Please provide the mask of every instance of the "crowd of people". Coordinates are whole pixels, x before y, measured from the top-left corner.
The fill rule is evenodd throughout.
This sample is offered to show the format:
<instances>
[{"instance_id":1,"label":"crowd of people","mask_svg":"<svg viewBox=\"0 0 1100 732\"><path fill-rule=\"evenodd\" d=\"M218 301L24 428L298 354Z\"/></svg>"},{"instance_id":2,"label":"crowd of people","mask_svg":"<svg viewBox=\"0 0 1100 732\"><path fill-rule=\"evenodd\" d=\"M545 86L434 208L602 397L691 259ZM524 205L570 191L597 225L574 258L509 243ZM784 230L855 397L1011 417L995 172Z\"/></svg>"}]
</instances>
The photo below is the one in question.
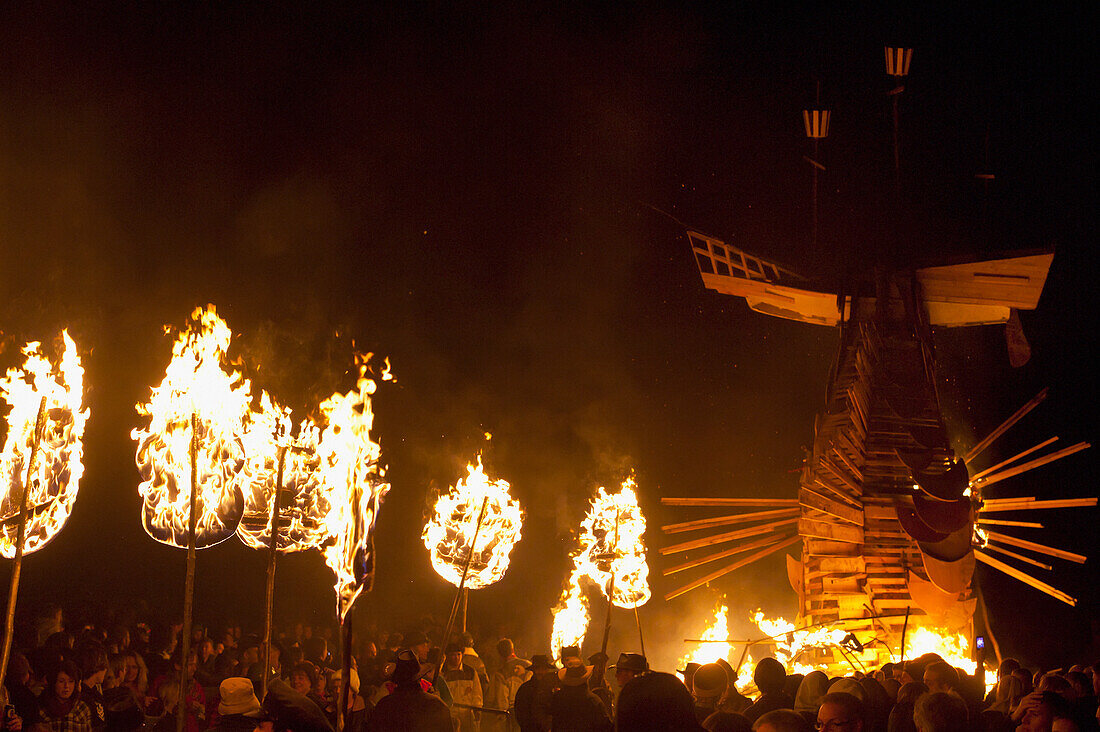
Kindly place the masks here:
<instances>
[{"instance_id":1,"label":"crowd of people","mask_svg":"<svg viewBox=\"0 0 1100 732\"><path fill-rule=\"evenodd\" d=\"M767 732L1096 732L1100 666L1038 671L1004 658L993 690L933 654L854 676L831 678L823 671L791 675L775 658L763 658L754 668L751 697L738 691L737 672L724 660L702 665L691 663L671 674L652 669L643 655L621 652L613 665L603 652L585 658L575 646L521 659L509 638L488 639L488 648L467 632L444 642L438 627L427 621L402 633L380 631L373 626L353 637L346 684L332 629L300 623L274 631L266 652L260 638L234 625L214 632L198 624L192 627L185 671L181 623L89 622L67 629L60 609L50 608L21 633L10 659L3 689L3 732L171 732L182 715L187 732L309 732L403 730L478 732L600 732L614 730L658 730Z\"/></svg>"}]
</instances>

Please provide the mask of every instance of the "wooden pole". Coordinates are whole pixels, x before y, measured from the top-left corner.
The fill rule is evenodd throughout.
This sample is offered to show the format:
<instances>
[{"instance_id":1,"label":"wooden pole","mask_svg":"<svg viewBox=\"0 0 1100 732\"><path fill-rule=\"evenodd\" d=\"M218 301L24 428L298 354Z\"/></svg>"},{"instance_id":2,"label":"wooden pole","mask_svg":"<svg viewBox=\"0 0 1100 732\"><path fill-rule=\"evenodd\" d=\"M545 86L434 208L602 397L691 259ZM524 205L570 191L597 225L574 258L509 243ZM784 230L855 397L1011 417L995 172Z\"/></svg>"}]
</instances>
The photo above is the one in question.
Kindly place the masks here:
<instances>
[{"instance_id":1,"label":"wooden pole","mask_svg":"<svg viewBox=\"0 0 1100 732\"><path fill-rule=\"evenodd\" d=\"M1090 447L1090 443L1084 441L1074 445L1022 464L985 477L978 483L978 487L983 489L1003 480L1023 473L1035 468L1042 466Z\"/></svg>"},{"instance_id":2,"label":"wooden pole","mask_svg":"<svg viewBox=\"0 0 1100 732\"><path fill-rule=\"evenodd\" d=\"M188 710L186 700L189 689L188 657L190 650L192 623L196 552L195 542L196 513L196 504L198 484L197 476L198 422L197 415L193 412L191 416L190 469L191 468L186 560L183 620L181 644L181 666L176 728L178 732L184 732Z\"/></svg>"},{"instance_id":3,"label":"wooden pole","mask_svg":"<svg viewBox=\"0 0 1100 732\"><path fill-rule=\"evenodd\" d=\"M798 517L788 518L730 532L717 534L661 548L659 553L666 555L737 540L743 538L773 532L776 528L797 523Z\"/></svg>"},{"instance_id":4,"label":"wooden pole","mask_svg":"<svg viewBox=\"0 0 1100 732\"><path fill-rule=\"evenodd\" d=\"M978 550L975 550L975 556L977 560L1063 602L1075 607L1077 599L1037 579Z\"/></svg>"},{"instance_id":5,"label":"wooden pole","mask_svg":"<svg viewBox=\"0 0 1100 732\"><path fill-rule=\"evenodd\" d=\"M1084 563L1088 558L1082 555L1066 551L992 531L986 531L988 540L998 543L1025 549L1057 558L1078 563Z\"/></svg>"},{"instance_id":6,"label":"wooden pole","mask_svg":"<svg viewBox=\"0 0 1100 732\"><path fill-rule=\"evenodd\" d=\"M475 530L464 566L459 586L454 599L443 637L441 641L444 646L449 642L449 638L454 626L459 603L465 584L476 546L476 541L487 507L488 495L483 500ZM442 666L441 662L435 669L432 684L437 680Z\"/></svg>"},{"instance_id":7,"label":"wooden pole","mask_svg":"<svg viewBox=\"0 0 1100 732\"><path fill-rule=\"evenodd\" d=\"M469 589L464 587L462 591L461 608L461 631L464 635L467 631L467 623L468 603Z\"/></svg>"},{"instance_id":8,"label":"wooden pole","mask_svg":"<svg viewBox=\"0 0 1100 732\"><path fill-rule=\"evenodd\" d=\"M1044 388L1031 400L1013 414L970 450L963 458L966 463L970 463L994 441L1042 402L1047 396L1048 388Z\"/></svg>"},{"instance_id":9,"label":"wooden pole","mask_svg":"<svg viewBox=\"0 0 1100 732\"><path fill-rule=\"evenodd\" d=\"M979 518L975 522L980 525L995 525L1008 526L1044 529L1043 523L1008 520L985 519Z\"/></svg>"},{"instance_id":10,"label":"wooden pole","mask_svg":"<svg viewBox=\"0 0 1100 732\"><path fill-rule=\"evenodd\" d=\"M16 605L26 536L27 508L31 486L34 463L40 443L42 426L47 402L47 398L43 397L40 403L31 440L30 450L27 467L27 475L21 495L13 562L9 585L9 593L6 614L5 630L0 658L0 684L5 679L15 630L14 626Z\"/></svg>"},{"instance_id":11,"label":"wooden pole","mask_svg":"<svg viewBox=\"0 0 1100 732\"><path fill-rule=\"evenodd\" d=\"M905 657L905 643L907 632L907 626L911 611L911 607L906 607L905 619L903 625L901 637L900 655L900 662L904 667Z\"/></svg>"},{"instance_id":12,"label":"wooden pole","mask_svg":"<svg viewBox=\"0 0 1100 732\"><path fill-rule=\"evenodd\" d=\"M644 643L644 639L637 603L634 603L634 612L639 638L640 647L642 656L645 657L646 655Z\"/></svg>"},{"instance_id":13,"label":"wooden pole","mask_svg":"<svg viewBox=\"0 0 1100 732\"><path fill-rule=\"evenodd\" d=\"M615 579L614 564L614 559L617 558L617 546L619 535L620 512L617 510L616 515L614 541L609 553L612 557L609 564L610 576L607 591L608 605L601 647L601 653L606 656L607 649L611 627L611 621L613 604Z\"/></svg>"},{"instance_id":14,"label":"wooden pole","mask_svg":"<svg viewBox=\"0 0 1100 732\"><path fill-rule=\"evenodd\" d=\"M983 501L978 513L983 514L990 512L1040 510L1077 507L1091 507L1097 505L1098 499L1094 497L1090 498L1055 500L1037 500L1033 498L990 500Z\"/></svg>"},{"instance_id":15,"label":"wooden pole","mask_svg":"<svg viewBox=\"0 0 1100 732\"><path fill-rule=\"evenodd\" d=\"M708 497L698 498L664 497L660 499L661 505L678 506L716 507L741 506L777 507L784 506L799 506L799 499L765 499Z\"/></svg>"},{"instance_id":16,"label":"wooden pole","mask_svg":"<svg viewBox=\"0 0 1100 732\"><path fill-rule=\"evenodd\" d=\"M800 508L784 508L784 509L760 511L697 520L662 526L661 530L667 534L678 533L706 528L778 518L793 516L800 512Z\"/></svg>"},{"instance_id":17,"label":"wooden pole","mask_svg":"<svg viewBox=\"0 0 1100 732\"><path fill-rule=\"evenodd\" d=\"M270 651L272 639L272 630L275 578L278 553L278 539L280 512L280 494L282 490L285 462L287 447L281 447L278 451L278 461L276 482L270 515L271 526L270 530L268 558L266 577L264 622L263 629L263 653L262 662L263 674L260 684L259 699L262 703L266 695L269 677L271 673L270 660Z\"/></svg>"},{"instance_id":18,"label":"wooden pole","mask_svg":"<svg viewBox=\"0 0 1100 732\"><path fill-rule=\"evenodd\" d=\"M1057 441L1060 437L1054 436L1038 444L984 470L979 472L971 477L971 482L976 481L1024 457Z\"/></svg>"},{"instance_id":19,"label":"wooden pole","mask_svg":"<svg viewBox=\"0 0 1100 732\"><path fill-rule=\"evenodd\" d=\"M1019 560L1036 567L1050 571L1053 567L1005 548L998 546L990 541L985 544L984 548Z\"/></svg>"},{"instance_id":20,"label":"wooden pole","mask_svg":"<svg viewBox=\"0 0 1100 732\"><path fill-rule=\"evenodd\" d=\"M760 550L740 560L691 582L665 595L665 601L670 600L722 576L800 541L801 537L797 535Z\"/></svg>"},{"instance_id":21,"label":"wooden pole","mask_svg":"<svg viewBox=\"0 0 1100 732\"><path fill-rule=\"evenodd\" d=\"M662 574L666 576L724 558L763 547L786 538L792 534L783 534L778 537L770 535L755 541L713 554L691 560L664 570Z\"/></svg>"},{"instance_id":22,"label":"wooden pole","mask_svg":"<svg viewBox=\"0 0 1100 732\"><path fill-rule=\"evenodd\" d=\"M350 608L341 621L342 659L342 674L340 691L338 703L337 726L336 732L343 732L346 727L348 704L351 691L352 647L352 612Z\"/></svg>"}]
</instances>

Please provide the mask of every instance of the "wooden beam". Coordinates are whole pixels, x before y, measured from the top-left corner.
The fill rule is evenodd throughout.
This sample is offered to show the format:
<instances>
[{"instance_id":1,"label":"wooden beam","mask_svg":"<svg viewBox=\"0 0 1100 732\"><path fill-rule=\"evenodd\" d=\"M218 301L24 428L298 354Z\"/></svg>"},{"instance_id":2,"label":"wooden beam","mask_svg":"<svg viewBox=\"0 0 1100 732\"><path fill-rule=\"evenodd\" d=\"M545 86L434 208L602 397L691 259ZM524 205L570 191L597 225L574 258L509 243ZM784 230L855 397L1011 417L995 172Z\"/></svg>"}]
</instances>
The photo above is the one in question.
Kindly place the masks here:
<instances>
[{"instance_id":1,"label":"wooden beam","mask_svg":"<svg viewBox=\"0 0 1100 732\"><path fill-rule=\"evenodd\" d=\"M1051 547L993 531L987 531L986 535L990 541L1025 549L1057 558L1082 564L1088 560L1086 556Z\"/></svg>"},{"instance_id":2,"label":"wooden beam","mask_svg":"<svg viewBox=\"0 0 1100 732\"><path fill-rule=\"evenodd\" d=\"M977 483L978 487L983 489L1000 481L1020 474L1076 453L1090 447L1090 443L1083 441L1074 445L1052 453L1012 468L987 476Z\"/></svg>"},{"instance_id":3,"label":"wooden beam","mask_svg":"<svg viewBox=\"0 0 1100 732\"><path fill-rule=\"evenodd\" d=\"M985 549L997 552L1009 556L1026 563L1049 571L1054 568L1050 565L1046 564L1030 558L990 542L984 546Z\"/></svg>"},{"instance_id":4,"label":"wooden beam","mask_svg":"<svg viewBox=\"0 0 1100 732\"><path fill-rule=\"evenodd\" d=\"M716 526L737 524L775 518L794 516L799 513L800 508L785 508L783 509L759 511L697 520L662 526L661 530L667 534L678 533Z\"/></svg>"},{"instance_id":5,"label":"wooden beam","mask_svg":"<svg viewBox=\"0 0 1100 732\"><path fill-rule=\"evenodd\" d=\"M1050 438L999 463L976 474L971 477L971 482L976 481L996 471L1001 468L1027 456L1032 453L1057 441L1059 437L1055 436Z\"/></svg>"},{"instance_id":6,"label":"wooden beam","mask_svg":"<svg viewBox=\"0 0 1100 732\"><path fill-rule=\"evenodd\" d=\"M1018 410L970 450L963 458L966 463L970 463L994 441L1037 406L1046 398L1049 388L1044 388L1039 394Z\"/></svg>"},{"instance_id":7,"label":"wooden beam","mask_svg":"<svg viewBox=\"0 0 1100 732\"><path fill-rule=\"evenodd\" d=\"M800 520L796 517L774 521L760 525L725 533L717 534L661 548L659 553L666 555L719 544L768 533L773 533L776 528L796 523Z\"/></svg>"},{"instance_id":8,"label":"wooden beam","mask_svg":"<svg viewBox=\"0 0 1100 732\"><path fill-rule=\"evenodd\" d=\"M662 505L679 506L759 506L763 507L798 506L798 499L771 499L749 498L697 497L662 497L660 500Z\"/></svg>"},{"instance_id":9,"label":"wooden beam","mask_svg":"<svg viewBox=\"0 0 1100 732\"><path fill-rule=\"evenodd\" d=\"M668 601L686 593L691 590L706 584L729 573L785 548L799 541L801 537L793 536L787 539L762 549L748 556L689 583L665 595L664 599Z\"/></svg>"},{"instance_id":10,"label":"wooden beam","mask_svg":"<svg viewBox=\"0 0 1100 732\"><path fill-rule=\"evenodd\" d=\"M799 493L799 499L802 506L814 509L833 517L858 526L864 525L864 512L854 508L844 503L819 494L803 487Z\"/></svg>"},{"instance_id":11,"label":"wooden beam","mask_svg":"<svg viewBox=\"0 0 1100 732\"><path fill-rule=\"evenodd\" d=\"M1072 606L1076 606L1077 599L1007 564L976 549L975 556L977 560L1014 578L1036 589Z\"/></svg>"},{"instance_id":12,"label":"wooden beam","mask_svg":"<svg viewBox=\"0 0 1100 732\"><path fill-rule=\"evenodd\" d=\"M707 563L748 551L752 551L787 538L794 534L786 533L777 536L769 535L752 542L692 560L672 567L661 572L665 577L678 572L697 567Z\"/></svg>"},{"instance_id":13,"label":"wooden beam","mask_svg":"<svg viewBox=\"0 0 1100 732\"><path fill-rule=\"evenodd\" d=\"M1039 510L1080 507L1093 507L1097 505L1099 498L1091 498L1046 500L1024 499L1004 499L1004 503L998 502L984 501L979 511L980 514L993 512Z\"/></svg>"},{"instance_id":14,"label":"wooden beam","mask_svg":"<svg viewBox=\"0 0 1100 732\"><path fill-rule=\"evenodd\" d=\"M975 523L982 525L998 525L1041 529L1044 528L1043 524L1036 522L1032 522L1008 520L985 519L979 518Z\"/></svg>"},{"instance_id":15,"label":"wooden beam","mask_svg":"<svg viewBox=\"0 0 1100 732\"><path fill-rule=\"evenodd\" d=\"M864 532L862 528L845 524L839 524L829 523L807 519L799 519L799 533L803 536L820 538L857 544L862 544L864 539Z\"/></svg>"}]
</instances>

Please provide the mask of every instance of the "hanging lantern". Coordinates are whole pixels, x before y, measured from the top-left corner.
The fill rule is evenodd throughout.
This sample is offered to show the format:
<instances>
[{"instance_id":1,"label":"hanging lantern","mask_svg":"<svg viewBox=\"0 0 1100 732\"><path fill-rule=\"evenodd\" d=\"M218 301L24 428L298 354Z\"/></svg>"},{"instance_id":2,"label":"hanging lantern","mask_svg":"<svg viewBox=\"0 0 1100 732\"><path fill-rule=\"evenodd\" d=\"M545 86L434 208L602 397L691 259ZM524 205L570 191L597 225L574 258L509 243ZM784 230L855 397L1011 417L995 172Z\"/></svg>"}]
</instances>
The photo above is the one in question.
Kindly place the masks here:
<instances>
[{"instance_id":1,"label":"hanging lantern","mask_svg":"<svg viewBox=\"0 0 1100 732\"><path fill-rule=\"evenodd\" d=\"M913 48L889 47L885 47L885 56L887 73L899 79L908 75L913 52Z\"/></svg>"},{"instance_id":2,"label":"hanging lantern","mask_svg":"<svg viewBox=\"0 0 1100 732\"><path fill-rule=\"evenodd\" d=\"M831 112L828 110L803 110L803 117L806 136L811 139L825 139L828 135L830 118Z\"/></svg>"}]
</instances>

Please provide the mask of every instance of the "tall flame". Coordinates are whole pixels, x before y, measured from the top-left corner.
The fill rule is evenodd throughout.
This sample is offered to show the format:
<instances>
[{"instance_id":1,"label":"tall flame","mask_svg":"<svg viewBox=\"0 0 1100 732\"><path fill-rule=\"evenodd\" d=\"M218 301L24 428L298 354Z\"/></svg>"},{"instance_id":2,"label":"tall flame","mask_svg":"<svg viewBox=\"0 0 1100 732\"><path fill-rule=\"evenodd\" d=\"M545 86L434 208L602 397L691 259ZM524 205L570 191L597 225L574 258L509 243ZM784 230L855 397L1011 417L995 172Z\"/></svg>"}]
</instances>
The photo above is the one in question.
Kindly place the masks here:
<instances>
[{"instance_id":1,"label":"tall flame","mask_svg":"<svg viewBox=\"0 0 1100 732\"><path fill-rule=\"evenodd\" d=\"M424 527L422 539L429 552L433 568L445 580L456 586L461 583L464 568L469 558L469 570L464 586L474 589L482 588L500 580L507 571L513 546L520 540L523 516L520 504L509 495L509 484L502 480L490 480L486 474L479 454L476 465L467 465L467 475L437 500L431 518ZM484 514L478 527L484 504Z\"/></svg>"},{"instance_id":2,"label":"tall flame","mask_svg":"<svg viewBox=\"0 0 1100 732\"><path fill-rule=\"evenodd\" d=\"M941 656L947 663L970 674L974 674L977 669L977 662L970 658L969 643L963 634L953 634L922 627L918 627L910 630L906 637L906 658L916 658L927 653L935 653Z\"/></svg>"},{"instance_id":3,"label":"tall flame","mask_svg":"<svg viewBox=\"0 0 1100 732\"><path fill-rule=\"evenodd\" d=\"M0 396L9 406L0 465L0 554L8 558L15 556L20 507L23 496L29 459L42 400L46 400L41 435L26 500L27 519L23 549L26 554L41 548L59 532L72 511L83 472L82 457L82 439L89 411L82 408L83 390L83 370L74 341L63 331L64 350L56 367L43 355L39 342L28 343L22 350L25 360L21 366L10 369L0 380Z\"/></svg>"},{"instance_id":4,"label":"tall flame","mask_svg":"<svg viewBox=\"0 0 1100 732\"><path fill-rule=\"evenodd\" d=\"M639 506L633 478L629 478L622 483L619 493L610 494L601 486L582 525L579 549L573 558L574 568L557 606L553 612L554 622L550 647L556 650L568 645L581 645L590 621L588 600L582 589L582 581L596 585L606 598L610 581L614 576L613 604L626 609L644 605L651 597L643 536L646 529L645 519Z\"/></svg>"},{"instance_id":5,"label":"tall flame","mask_svg":"<svg viewBox=\"0 0 1100 732\"><path fill-rule=\"evenodd\" d=\"M691 648L679 662L681 666L690 663L706 664L715 662L719 659L729 660L734 647L726 641L729 637L728 624L729 610L725 603L720 603L714 612L714 616L708 622L699 639L710 642L698 644Z\"/></svg>"},{"instance_id":6,"label":"tall flame","mask_svg":"<svg viewBox=\"0 0 1100 732\"><path fill-rule=\"evenodd\" d=\"M381 447L369 437L373 419L371 396L377 388L377 382L366 375L369 355L356 358L360 371L356 388L344 394L336 393L318 405L323 428L308 431L315 443L315 453L324 490L323 500L330 506L323 516L325 539L321 549L327 564L334 573L338 613L343 621L361 591L372 587L374 567L373 530L382 498L390 488L384 478L385 470L381 463ZM387 365L381 380L391 379Z\"/></svg>"},{"instance_id":7,"label":"tall flame","mask_svg":"<svg viewBox=\"0 0 1100 732\"><path fill-rule=\"evenodd\" d=\"M172 357L161 385L152 389L149 401L135 406L139 414L148 417L148 425L132 430L131 437L137 442L136 463L143 480L138 489L143 499L143 528L156 541L179 547L187 547L191 474L192 416L196 423L196 511L195 545L199 548L211 546L233 536L244 510L243 490L245 453L241 437L246 433L251 401L250 384L235 367L228 365L226 355L231 339L230 330L211 305L205 309L197 308L173 345Z\"/></svg>"}]
</instances>

